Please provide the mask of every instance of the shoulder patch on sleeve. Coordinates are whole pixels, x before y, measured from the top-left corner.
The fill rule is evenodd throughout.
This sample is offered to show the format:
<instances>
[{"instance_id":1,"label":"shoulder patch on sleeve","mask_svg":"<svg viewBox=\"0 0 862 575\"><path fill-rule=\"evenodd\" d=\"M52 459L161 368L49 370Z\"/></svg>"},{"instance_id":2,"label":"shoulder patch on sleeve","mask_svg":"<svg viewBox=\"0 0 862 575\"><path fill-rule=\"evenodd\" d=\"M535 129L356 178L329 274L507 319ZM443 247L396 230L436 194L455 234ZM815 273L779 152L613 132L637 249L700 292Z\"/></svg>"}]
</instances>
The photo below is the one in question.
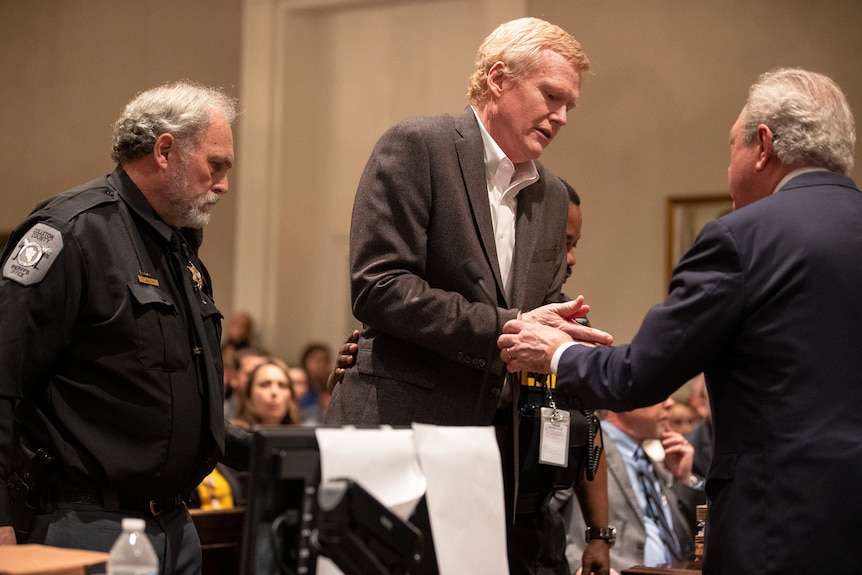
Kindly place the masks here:
<instances>
[{"instance_id":1,"label":"shoulder patch on sleeve","mask_svg":"<svg viewBox=\"0 0 862 575\"><path fill-rule=\"evenodd\" d=\"M63 240L61 232L48 224L42 222L36 224L26 232L11 251L3 267L3 278L11 280L23 285L33 285L39 283L44 277L63 248Z\"/></svg>"}]
</instances>

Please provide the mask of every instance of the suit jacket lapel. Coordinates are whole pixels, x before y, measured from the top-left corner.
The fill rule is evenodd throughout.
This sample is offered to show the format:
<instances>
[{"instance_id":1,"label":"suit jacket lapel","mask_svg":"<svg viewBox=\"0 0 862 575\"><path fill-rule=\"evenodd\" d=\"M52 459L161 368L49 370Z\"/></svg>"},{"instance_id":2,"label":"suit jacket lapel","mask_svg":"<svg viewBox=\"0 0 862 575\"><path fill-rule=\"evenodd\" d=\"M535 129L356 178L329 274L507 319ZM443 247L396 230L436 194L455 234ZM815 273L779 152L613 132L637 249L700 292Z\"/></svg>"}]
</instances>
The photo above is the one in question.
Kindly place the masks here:
<instances>
[{"instance_id":1,"label":"suit jacket lapel","mask_svg":"<svg viewBox=\"0 0 862 575\"><path fill-rule=\"evenodd\" d=\"M611 441L605 441L604 448L606 452L606 458L608 473L618 484L625 497L626 501L640 521L643 525L643 511L637 498L637 496L631 484L625 462L616 445ZM612 451L615 456L609 455Z\"/></svg>"},{"instance_id":2,"label":"suit jacket lapel","mask_svg":"<svg viewBox=\"0 0 862 575\"><path fill-rule=\"evenodd\" d=\"M516 231L515 250L513 256L513 282L511 304L520 308L524 308L524 296L527 282L524 280L529 277L530 267L538 238L538 234L546 232L542 229L536 229L537 226L530 225L536 215L535 211L541 209L544 184L540 176L539 180L519 192L517 198Z\"/></svg>"},{"instance_id":3,"label":"suit jacket lapel","mask_svg":"<svg viewBox=\"0 0 862 575\"><path fill-rule=\"evenodd\" d=\"M503 290L489 203L484 156L484 146L478 122L470 106L454 117L456 129L462 137L455 141L455 147L472 214L479 233L479 238L488 263L493 271L497 296L500 301L505 301Z\"/></svg>"}]
</instances>

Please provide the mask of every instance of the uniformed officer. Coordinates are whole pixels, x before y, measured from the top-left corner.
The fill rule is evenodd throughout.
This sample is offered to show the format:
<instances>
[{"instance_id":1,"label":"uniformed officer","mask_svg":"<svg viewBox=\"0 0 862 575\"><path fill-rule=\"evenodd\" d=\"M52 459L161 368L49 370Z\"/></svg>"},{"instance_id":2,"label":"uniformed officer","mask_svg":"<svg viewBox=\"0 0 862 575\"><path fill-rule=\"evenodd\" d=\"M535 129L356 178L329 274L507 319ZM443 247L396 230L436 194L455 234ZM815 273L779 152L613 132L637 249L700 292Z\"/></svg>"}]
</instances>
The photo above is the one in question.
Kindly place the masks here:
<instances>
[{"instance_id":1,"label":"uniformed officer","mask_svg":"<svg viewBox=\"0 0 862 575\"><path fill-rule=\"evenodd\" d=\"M133 98L115 124L112 157L119 164L112 173L40 203L13 233L2 257L0 285L0 544L33 543L107 551L119 534L122 516L146 517L148 534L159 556L162 573L200 573L200 543L183 500L219 460L238 468L247 467L249 435L225 423L222 404L221 314L214 304L209 274L197 255L203 228L210 218L210 209L228 189L228 173L234 158L231 124L237 114L235 101L220 91L185 82L156 87Z\"/></svg>"}]
</instances>

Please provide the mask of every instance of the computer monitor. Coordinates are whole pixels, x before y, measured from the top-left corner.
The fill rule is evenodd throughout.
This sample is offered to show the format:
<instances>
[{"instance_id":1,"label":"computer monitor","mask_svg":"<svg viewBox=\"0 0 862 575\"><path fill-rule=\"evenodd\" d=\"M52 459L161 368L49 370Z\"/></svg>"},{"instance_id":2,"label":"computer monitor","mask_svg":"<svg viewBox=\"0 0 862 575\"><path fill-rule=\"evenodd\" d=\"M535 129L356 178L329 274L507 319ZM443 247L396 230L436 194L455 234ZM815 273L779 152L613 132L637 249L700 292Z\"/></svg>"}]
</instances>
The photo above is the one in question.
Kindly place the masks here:
<instances>
[{"instance_id":1,"label":"computer monitor","mask_svg":"<svg viewBox=\"0 0 862 575\"><path fill-rule=\"evenodd\" d=\"M314 428L295 426L255 427L252 443L251 459L241 556L241 574L246 575L314 575L320 555L328 556L346 575L401 574L418 574L435 571L436 562L424 498L411 518L418 526L399 519L350 478L342 478L321 486L320 456Z\"/></svg>"},{"instance_id":2,"label":"computer monitor","mask_svg":"<svg viewBox=\"0 0 862 575\"><path fill-rule=\"evenodd\" d=\"M241 558L241 573L245 575L313 575L316 571L318 553L310 543L320 477L320 456L313 428L294 426L257 427L253 435Z\"/></svg>"}]
</instances>

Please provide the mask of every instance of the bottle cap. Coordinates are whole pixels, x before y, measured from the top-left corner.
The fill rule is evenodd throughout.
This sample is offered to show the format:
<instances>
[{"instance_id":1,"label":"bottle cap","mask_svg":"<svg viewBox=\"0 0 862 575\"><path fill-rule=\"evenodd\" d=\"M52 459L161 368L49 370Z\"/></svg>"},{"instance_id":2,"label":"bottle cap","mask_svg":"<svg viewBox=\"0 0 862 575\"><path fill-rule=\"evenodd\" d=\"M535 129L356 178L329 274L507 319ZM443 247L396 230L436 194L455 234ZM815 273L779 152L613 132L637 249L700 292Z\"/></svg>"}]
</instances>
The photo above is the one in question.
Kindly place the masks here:
<instances>
[{"instance_id":1,"label":"bottle cap","mask_svg":"<svg viewBox=\"0 0 862 575\"><path fill-rule=\"evenodd\" d=\"M136 531L145 531L145 521L140 518L122 518L122 526L123 530Z\"/></svg>"}]
</instances>

